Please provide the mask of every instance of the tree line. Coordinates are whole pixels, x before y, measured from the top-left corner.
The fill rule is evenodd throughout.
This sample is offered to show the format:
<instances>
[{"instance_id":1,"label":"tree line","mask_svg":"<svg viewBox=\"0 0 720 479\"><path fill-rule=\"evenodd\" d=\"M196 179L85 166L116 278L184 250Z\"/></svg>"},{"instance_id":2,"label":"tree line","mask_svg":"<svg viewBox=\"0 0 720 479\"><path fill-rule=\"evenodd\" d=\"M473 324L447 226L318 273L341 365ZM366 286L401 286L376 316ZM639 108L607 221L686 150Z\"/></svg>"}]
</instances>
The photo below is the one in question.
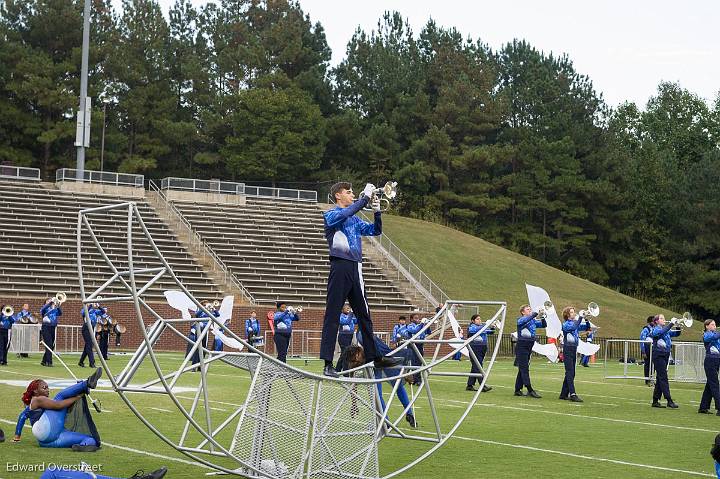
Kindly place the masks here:
<instances>
[{"instance_id":1,"label":"tree line","mask_svg":"<svg viewBox=\"0 0 720 479\"><path fill-rule=\"evenodd\" d=\"M100 169L100 133L105 124L103 166L106 171L139 172L153 178L172 176L234 180L303 188L323 187L341 178L360 184L397 179L400 193L396 208L400 214L448 224L597 283L678 310L688 308L703 317L720 313L720 97L711 105L676 83L661 83L646 105L627 103L610 109L587 76L576 71L570 58L540 51L524 40L513 40L496 51L481 41L430 21L416 33L399 13L386 13L372 31L357 30L347 44L345 58L334 68L322 25L313 22L297 3L285 0L223 0L196 8L188 0L177 0L165 18L156 0L123 0L122 12L114 10L110 0L92 0L89 95L93 97L92 138L86 161L87 169ZM74 166L75 112L78 102L83 0L2 0L0 15L0 162L39 167L47 178L56 168Z\"/></svg>"}]
</instances>

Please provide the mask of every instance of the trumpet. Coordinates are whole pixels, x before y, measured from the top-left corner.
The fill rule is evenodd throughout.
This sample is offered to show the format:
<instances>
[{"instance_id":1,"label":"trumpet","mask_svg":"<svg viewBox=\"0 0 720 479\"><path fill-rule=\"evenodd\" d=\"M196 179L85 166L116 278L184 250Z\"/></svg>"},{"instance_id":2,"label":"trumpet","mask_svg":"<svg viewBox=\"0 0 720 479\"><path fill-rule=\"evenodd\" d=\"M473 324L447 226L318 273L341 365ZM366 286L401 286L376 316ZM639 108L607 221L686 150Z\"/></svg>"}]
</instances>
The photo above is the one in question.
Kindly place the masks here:
<instances>
[{"instance_id":1,"label":"trumpet","mask_svg":"<svg viewBox=\"0 0 720 479\"><path fill-rule=\"evenodd\" d=\"M287 306L285 311L289 311L291 313L302 313L303 309L300 305L300 307Z\"/></svg>"},{"instance_id":2,"label":"trumpet","mask_svg":"<svg viewBox=\"0 0 720 479\"><path fill-rule=\"evenodd\" d=\"M600 309L598 304L594 302L590 302L588 305L586 310L582 310L579 312L579 316L585 318L583 317L588 316L597 317L600 313Z\"/></svg>"},{"instance_id":3,"label":"trumpet","mask_svg":"<svg viewBox=\"0 0 720 479\"><path fill-rule=\"evenodd\" d=\"M57 305L63 304L67 299L67 295L66 294L62 292L58 292L52 299L51 297L51 301Z\"/></svg>"},{"instance_id":4,"label":"trumpet","mask_svg":"<svg viewBox=\"0 0 720 479\"><path fill-rule=\"evenodd\" d=\"M684 312L681 318L675 318L673 317L670 321L677 325L677 326L690 328L693 324L693 318L690 312Z\"/></svg>"},{"instance_id":5,"label":"trumpet","mask_svg":"<svg viewBox=\"0 0 720 479\"><path fill-rule=\"evenodd\" d=\"M13 316L14 314L14 310L12 306L8 305L4 307L3 306L2 313L3 315L8 316Z\"/></svg>"},{"instance_id":6,"label":"trumpet","mask_svg":"<svg viewBox=\"0 0 720 479\"><path fill-rule=\"evenodd\" d=\"M388 211L391 205L390 200L394 199L397 195L397 181L389 181L382 187L374 190L368 204L371 204L379 198L381 205L380 211ZM372 211L372 207L367 207L363 208L366 211Z\"/></svg>"},{"instance_id":7,"label":"trumpet","mask_svg":"<svg viewBox=\"0 0 720 479\"><path fill-rule=\"evenodd\" d=\"M218 308L222 305L221 304L219 300L214 300L216 301L213 301L212 305L215 310L220 309Z\"/></svg>"},{"instance_id":8,"label":"trumpet","mask_svg":"<svg viewBox=\"0 0 720 479\"><path fill-rule=\"evenodd\" d=\"M543 307L538 310L538 315L541 319L545 319L547 316L547 311L554 308L554 307L553 303L549 300L547 300L543 303Z\"/></svg>"}]
</instances>

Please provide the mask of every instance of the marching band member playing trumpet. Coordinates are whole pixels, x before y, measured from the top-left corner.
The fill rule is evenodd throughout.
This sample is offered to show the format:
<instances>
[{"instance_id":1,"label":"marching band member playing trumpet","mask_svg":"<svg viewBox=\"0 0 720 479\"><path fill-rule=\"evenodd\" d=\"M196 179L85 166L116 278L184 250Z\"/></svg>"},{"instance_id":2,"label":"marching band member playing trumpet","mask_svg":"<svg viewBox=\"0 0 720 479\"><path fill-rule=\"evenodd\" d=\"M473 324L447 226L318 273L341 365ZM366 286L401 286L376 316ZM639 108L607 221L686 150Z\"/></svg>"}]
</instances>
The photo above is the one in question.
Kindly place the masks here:
<instances>
[{"instance_id":1,"label":"marching band member playing trumpet","mask_svg":"<svg viewBox=\"0 0 720 479\"><path fill-rule=\"evenodd\" d=\"M84 362L85 358L88 358L90 367L95 369L95 359L93 349L92 337L94 335L97 323L97 311L94 307L94 305L87 305L87 311L90 322L90 326L85 319L85 308L81 308L82 328L82 334L84 342L84 348L79 360L78 366L85 367Z\"/></svg>"},{"instance_id":2,"label":"marching band member playing trumpet","mask_svg":"<svg viewBox=\"0 0 720 479\"><path fill-rule=\"evenodd\" d=\"M292 329L292 323L300 319L299 315L295 312L294 308L287 307L285 302L277 301L277 310L274 315L274 326L275 330L274 337L274 341L277 353L277 359L284 363L286 362L287 354L291 339Z\"/></svg>"},{"instance_id":3,"label":"marching band member playing trumpet","mask_svg":"<svg viewBox=\"0 0 720 479\"><path fill-rule=\"evenodd\" d=\"M359 199L355 200L351 185L347 182L340 182L332 185L330 193L337 206L324 213L324 233L329 246L330 268L327 290L327 301L323 327L320 357L325 363L323 374L336 378L338 374L333 367L334 350L339 326L339 316L347 300L356 315L363 340L366 361L374 361L376 367L388 367L397 365L401 361L396 358L387 358L378 354L375 348L373 326L368 306L362 272L362 236L374 236L382 234L382 225L380 199L375 195L375 187L371 184L366 185ZM354 215L367 206L371 199L374 216L374 223L367 223Z\"/></svg>"},{"instance_id":4,"label":"marching band member playing trumpet","mask_svg":"<svg viewBox=\"0 0 720 479\"><path fill-rule=\"evenodd\" d=\"M488 328L474 339L469 345L476 359L478 364L471 358L471 374L477 374L481 373L481 369L488 347L487 336L495 332L493 328ZM471 317L471 322L468 328L468 338L479 332L485 326L479 314L476 314ZM476 391L474 385L476 381L481 385L483 377L469 376L467 382L466 390L471 391ZM488 392L493 388L486 385L482 387L482 392Z\"/></svg>"},{"instance_id":5,"label":"marching band member playing trumpet","mask_svg":"<svg viewBox=\"0 0 720 479\"><path fill-rule=\"evenodd\" d=\"M55 333L58 323L58 317L62 315L62 310L56 297L46 300L45 304L41 309L40 313L43 321L41 329L41 333L42 339L46 346L44 354L41 363L42 366L53 367L52 359L53 359L51 351L55 349Z\"/></svg>"},{"instance_id":6,"label":"marching band member playing trumpet","mask_svg":"<svg viewBox=\"0 0 720 479\"><path fill-rule=\"evenodd\" d=\"M583 318L577 315L574 307L569 306L563 309L562 315L564 321L562 326L563 344L563 361L565 369L565 375L560 394L559 399L564 400L569 400L573 402L584 402L581 398L577 396L574 385L575 371L575 366L579 341L579 331L584 328L589 329L589 320L583 326Z\"/></svg>"},{"instance_id":7,"label":"marching band member playing trumpet","mask_svg":"<svg viewBox=\"0 0 720 479\"><path fill-rule=\"evenodd\" d=\"M676 322L675 318L667 323L663 314L659 314L654 317L654 326L650 334L653 341L652 347L653 355L653 364L656 375L656 383L654 389L652 407L661 408L666 407L659 403L662 395L667 401L667 407L674 409L678 407L671 398L667 370L672 341L670 337L675 337L680 335L681 331L677 329L672 329Z\"/></svg>"},{"instance_id":8,"label":"marching band member playing trumpet","mask_svg":"<svg viewBox=\"0 0 720 479\"><path fill-rule=\"evenodd\" d=\"M714 399L716 414L720 416L720 383L718 379L718 375L720 371L720 331L718 331L714 320L710 319L704 322L704 329L703 340L706 352L704 363L706 382L699 407L698 412L702 414L709 414L711 399Z\"/></svg>"},{"instance_id":9,"label":"marching band member playing trumpet","mask_svg":"<svg viewBox=\"0 0 720 479\"><path fill-rule=\"evenodd\" d=\"M649 386L653 384L650 378L651 350L652 342L647 340L654 326L655 316L652 315L647 317L646 324L641 331L639 338L641 342L640 347L644 360L644 376L646 377L645 384Z\"/></svg>"},{"instance_id":10,"label":"marching band member playing trumpet","mask_svg":"<svg viewBox=\"0 0 720 479\"><path fill-rule=\"evenodd\" d=\"M15 321L13 314L14 313L12 307L8 305L4 305L0 314L0 365L7 365L7 355L9 347L10 332Z\"/></svg>"},{"instance_id":11,"label":"marching band member playing trumpet","mask_svg":"<svg viewBox=\"0 0 720 479\"><path fill-rule=\"evenodd\" d=\"M535 333L537 328L545 328L547 325L544 315L541 320L537 320L538 313L532 311L530 305L523 305L520 310L521 315L517 320L517 332L518 338L516 348L516 364L518 368L515 385L515 396L524 396L522 389L523 387L527 388L527 395L534 398L541 398L541 395L536 392L532 387L530 378L529 367L530 358L536 337Z\"/></svg>"}]
</instances>

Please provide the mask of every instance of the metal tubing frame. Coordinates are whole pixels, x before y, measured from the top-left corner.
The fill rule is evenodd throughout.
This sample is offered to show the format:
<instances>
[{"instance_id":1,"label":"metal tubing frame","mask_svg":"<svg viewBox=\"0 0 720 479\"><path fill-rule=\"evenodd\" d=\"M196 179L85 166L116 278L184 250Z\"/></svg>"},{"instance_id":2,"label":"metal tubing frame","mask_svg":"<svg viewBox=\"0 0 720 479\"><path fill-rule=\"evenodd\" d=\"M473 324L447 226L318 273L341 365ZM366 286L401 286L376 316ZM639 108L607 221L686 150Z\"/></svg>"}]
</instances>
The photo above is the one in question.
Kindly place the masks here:
<instances>
[{"instance_id":1,"label":"metal tubing frame","mask_svg":"<svg viewBox=\"0 0 720 479\"><path fill-rule=\"evenodd\" d=\"M81 295L85 304L90 301L85 292L82 261L82 227L85 223L96 247L114 274L130 292L137 317L138 326L142 332L145 350L142 358L126 368L120 377L127 383L145 357L149 356L164 391L120 385L113 375L107 363L101 356L100 360L114 388L129 408L152 432L169 445L197 462L230 474L238 472L219 465L196 455L201 453L233 459L248 473L264 478L267 474L234 455L215 440L212 428L206 431L195 420L174 394L161 369L152 347L164 328L156 327L152 341L143 321L142 307L146 308L164 325L164 321L140 296L147 288L137 289L136 272L133 267L133 220L136 220L156 256L172 279L185 294L196 302L199 309L209 313L202 304L194 298L176 276L153 240L134 202L126 202L121 204L81 210L78 214L77 247L77 261ZM203 445L209 444L211 450L184 447L175 443L147 420L125 393L130 392L154 392L168 395L189 424L193 426L204 438ZM87 219L87 215L119 208L127 208L127 243L128 265L127 274L121 274L114 266L98 241ZM454 355L457 349L466 347L475 335L457 346L457 340L429 340L436 344L433 361L418 368L408 369L403 368L396 376L380 378L329 378L282 363L282 367L307 379L315 380L318 386L325 381L361 385L376 385L381 382L402 380L406 377L421 373L426 385L433 373L431 368ZM402 473L430 456L452 436L470 412L477 401L496 359L500 344L499 340L495 345L479 390L473 396L464 412L447 433L443 434L438 426L439 439L431 448L404 466L382 477L388 479ZM507 309L505 301L446 301L442 308L429 323L396 351L415 343L423 343L416 337L427 330L451 304L473 305L491 305L499 308L493 319L501 317L498 328L502 334ZM226 328L227 335L238 341L259 357L259 362L268 361L279 364L276 359L255 348L231 330ZM209 314L208 323L196 340L195 349L201 344L212 323L223 326L213 315ZM438 359L440 346L452 342L456 348ZM205 377L209 362L201 362L201 375ZM447 319L443 318L441 331L441 338L447 328ZM208 405L207 384L203 381L204 399ZM434 403L429 390L429 400L434 414ZM253 378L254 382L260 370L258 365ZM99 350L97 342L93 336L93 346ZM242 406L241 419L246 413L246 408ZM195 406L199 401L199 397L192 401ZM398 437L391 433L387 437ZM417 438L408 434L406 438ZM429 440L417 436L418 440ZM385 424L384 418L379 424Z\"/></svg>"}]
</instances>

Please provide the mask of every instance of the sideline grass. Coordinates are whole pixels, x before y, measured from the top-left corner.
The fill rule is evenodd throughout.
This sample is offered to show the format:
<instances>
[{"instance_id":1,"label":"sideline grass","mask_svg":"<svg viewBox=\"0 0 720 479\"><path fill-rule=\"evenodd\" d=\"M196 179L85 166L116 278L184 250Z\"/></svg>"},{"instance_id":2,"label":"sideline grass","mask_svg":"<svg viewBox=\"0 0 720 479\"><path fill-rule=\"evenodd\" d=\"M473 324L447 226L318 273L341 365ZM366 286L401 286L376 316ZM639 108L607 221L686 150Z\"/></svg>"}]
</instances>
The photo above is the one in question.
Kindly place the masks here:
<instances>
[{"instance_id":1,"label":"sideline grass","mask_svg":"<svg viewBox=\"0 0 720 479\"><path fill-rule=\"evenodd\" d=\"M383 215L383 232L453 299L494 299L507 301L511 317L527 299L525 283L541 286L548 292L559 310L569 303L583 309L592 300L601 306L601 315L596 322L601 326L600 337L637 337L648 315L662 312L667 315L674 313L571 275L562 271L462 232L436 224L392 215Z\"/></svg>"},{"instance_id":2,"label":"sideline grass","mask_svg":"<svg viewBox=\"0 0 720 479\"><path fill-rule=\"evenodd\" d=\"M530 476L574 479L583 478L653 478L714 477L708 452L716 432L720 430L720 417L698 415L696 411L701 393L701 385L671 383L671 390L680 410L650 409L651 390L639 381L605 380L602 365L578 369L576 387L586 403L576 404L557 400L563 377L562 365L548 364L540 358L534 358L531 367L533 383L543 396L540 400L512 397L516 370L509 359L498 361L489 378L494 391L483 395L454 438L425 461L398 478L479 477L526 478ZM162 465L169 466L168 478L200 478L209 470L186 462L189 458L176 452L151 433L129 410L114 392L97 392L105 408L113 412L94 415L103 440L108 444L95 454L80 454L65 450L40 449L27 428L20 444L10 443L14 422L21 408L19 397L23 389L2 382L43 377L67 378L66 372L58 366L51 369L39 367L34 357L23 361L11 357L10 365L0 369L0 418L9 441L0 445L0 479L38 478L39 473L6 472L6 465L47 463L76 464L81 460L103 466L103 472L120 477L130 476L138 469L151 470ZM210 375L213 420L215 424L243 401L248 383L247 375L230 366L215 364ZM441 417L445 419L459 416L470 397L461 378L434 377L431 383ZM171 402L159 395L133 395L132 399L155 425L171 433L181 431L182 424ZM402 465L426 449L427 445L415 441L383 440L380 451L382 470L387 472ZM416 411L421 431L432 431L427 405L419 401ZM443 364L440 369L453 371L466 370L469 362ZM178 354L162 354L159 359L163 368L175 363ZM127 360L127 356L112 356L110 364L117 371ZM141 368L138 381L155 377L150 368ZM185 375L179 385L192 386L198 376ZM74 366L77 375L86 376L90 370ZM182 398L192 398L193 392L187 392ZM309 368L319 368L319 363L310 363ZM70 364L77 357L68 354ZM292 361L303 368L302 361ZM648 465L667 469L651 469Z\"/></svg>"}]
</instances>

